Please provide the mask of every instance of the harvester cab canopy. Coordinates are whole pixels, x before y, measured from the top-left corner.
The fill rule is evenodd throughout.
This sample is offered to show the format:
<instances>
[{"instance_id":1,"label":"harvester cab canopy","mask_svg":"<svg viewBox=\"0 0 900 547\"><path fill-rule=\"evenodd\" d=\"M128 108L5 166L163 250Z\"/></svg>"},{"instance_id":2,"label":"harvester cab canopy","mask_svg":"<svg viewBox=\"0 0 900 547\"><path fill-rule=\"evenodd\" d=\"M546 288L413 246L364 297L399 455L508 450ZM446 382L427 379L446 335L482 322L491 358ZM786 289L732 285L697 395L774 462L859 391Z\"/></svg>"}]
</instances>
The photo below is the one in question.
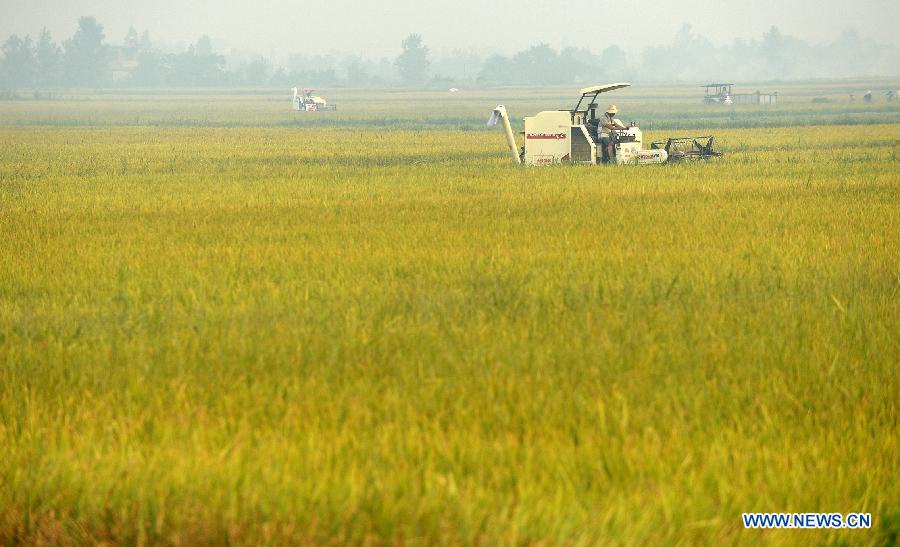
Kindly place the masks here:
<instances>
[{"instance_id":1,"label":"harvester cab canopy","mask_svg":"<svg viewBox=\"0 0 900 547\"><path fill-rule=\"evenodd\" d=\"M727 95L731 95L732 91L733 83L710 83L704 86L706 90L705 95L708 96L723 97Z\"/></svg>"},{"instance_id":2,"label":"harvester cab canopy","mask_svg":"<svg viewBox=\"0 0 900 547\"><path fill-rule=\"evenodd\" d=\"M631 83L612 83L584 88L583 88L578 102L572 111L573 113L585 113L596 108L596 99L600 94L631 86ZM585 109L580 110L582 103L585 103Z\"/></svg>"}]
</instances>

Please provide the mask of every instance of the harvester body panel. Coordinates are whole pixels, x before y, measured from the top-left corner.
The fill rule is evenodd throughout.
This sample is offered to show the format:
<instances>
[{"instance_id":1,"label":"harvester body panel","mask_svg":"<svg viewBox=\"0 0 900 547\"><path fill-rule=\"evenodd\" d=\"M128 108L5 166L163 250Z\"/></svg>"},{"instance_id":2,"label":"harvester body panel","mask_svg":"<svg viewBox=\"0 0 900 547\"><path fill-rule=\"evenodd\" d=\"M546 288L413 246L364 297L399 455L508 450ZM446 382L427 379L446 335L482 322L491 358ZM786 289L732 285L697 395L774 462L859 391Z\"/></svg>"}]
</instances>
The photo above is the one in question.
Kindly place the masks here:
<instances>
[{"instance_id":1,"label":"harvester body panel","mask_svg":"<svg viewBox=\"0 0 900 547\"><path fill-rule=\"evenodd\" d=\"M571 114L566 111L546 111L524 119L525 129L525 153L524 162L528 165L546 165L570 161L571 156L570 141L571 125Z\"/></svg>"},{"instance_id":2,"label":"harvester body panel","mask_svg":"<svg viewBox=\"0 0 900 547\"><path fill-rule=\"evenodd\" d=\"M616 135L615 154L615 163L621 165L644 165L664 163L667 161L668 157L667 151L663 149L655 150L647 150L643 149L642 132L638 127L633 126L624 130L618 131Z\"/></svg>"}]
</instances>

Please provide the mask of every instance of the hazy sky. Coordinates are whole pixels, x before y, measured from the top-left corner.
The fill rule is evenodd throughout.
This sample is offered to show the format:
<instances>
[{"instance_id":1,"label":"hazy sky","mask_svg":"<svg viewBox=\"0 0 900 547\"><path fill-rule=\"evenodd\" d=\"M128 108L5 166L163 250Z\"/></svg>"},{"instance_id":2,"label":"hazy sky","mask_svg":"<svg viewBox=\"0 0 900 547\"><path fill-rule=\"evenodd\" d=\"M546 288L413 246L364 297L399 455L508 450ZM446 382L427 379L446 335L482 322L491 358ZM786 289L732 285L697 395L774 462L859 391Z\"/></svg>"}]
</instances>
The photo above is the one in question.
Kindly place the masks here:
<instances>
[{"instance_id":1,"label":"hazy sky","mask_svg":"<svg viewBox=\"0 0 900 547\"><path fill-rule=\"evenodd\" d=\"M378 2L346 0L299 1L295 0L79 0L0 0L0 40L11 34L35 34L45 25L58 41L73 34L78 16L93 15L105 26L108 42L120 43L130 25L150 32L152 38L171 43L188 43L207 33L219 47L250 49L266 54L281 52L355 52L373 58L397 55L401 39L410 32L422 33L426 45L439 52L455 49L512 52L541 41L554 46L577 46L599 51L613 42L636 54L648 46L670 42L683 23L690 23L695 31L722 45L737 37L757 38L773 24L786 33L811 42L831 41L849 26L881 43L900 45L900 0L746 0L727 3L708 0L653 1L631 2L603 0L383 0Z\"/></svg>"}]
</instances>

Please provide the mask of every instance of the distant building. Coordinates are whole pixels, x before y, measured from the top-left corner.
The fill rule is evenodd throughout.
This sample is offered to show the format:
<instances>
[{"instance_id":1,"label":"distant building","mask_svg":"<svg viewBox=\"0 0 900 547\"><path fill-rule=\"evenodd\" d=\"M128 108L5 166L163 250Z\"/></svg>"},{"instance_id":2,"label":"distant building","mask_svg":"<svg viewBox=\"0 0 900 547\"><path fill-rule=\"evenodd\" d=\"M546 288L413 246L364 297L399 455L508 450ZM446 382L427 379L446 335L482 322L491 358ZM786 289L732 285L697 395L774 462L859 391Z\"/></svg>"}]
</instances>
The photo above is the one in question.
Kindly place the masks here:
<instances>
[{"instance_id":1,"label":"distant building","mask_svg":"<svg viewBox=\"0 0 900 547\"><path fill-rule=\"evenodd\" d=\"M135 46L109 46L110 56L109 68L112 81L117 82L127 81L137 69L139 62L139 48Z\"/></svg>"}]
</instances>

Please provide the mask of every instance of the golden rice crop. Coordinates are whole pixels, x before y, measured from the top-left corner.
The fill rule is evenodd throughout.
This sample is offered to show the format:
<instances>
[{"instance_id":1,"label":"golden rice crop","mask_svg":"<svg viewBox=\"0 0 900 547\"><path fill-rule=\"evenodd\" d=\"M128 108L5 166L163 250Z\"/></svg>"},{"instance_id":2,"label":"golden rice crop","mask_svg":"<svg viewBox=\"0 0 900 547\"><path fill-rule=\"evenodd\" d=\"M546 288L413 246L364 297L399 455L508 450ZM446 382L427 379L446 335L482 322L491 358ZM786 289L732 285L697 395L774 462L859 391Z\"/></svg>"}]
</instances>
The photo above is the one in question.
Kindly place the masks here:
<instances>
[{"instance_id":1,"label":"golden rice crop","mask_svg":"<svg viewBox=\"0 0 900 547\"><path fill-rule=\"evenodd\" d=\"M6 127L0 133L0 543L225 543L700 544L893 543L898 533L897 444L898 125L717 130L726 157L706 164L643 167L521 169L510 165L498 132L398 131L358 128ZM739 515L751 511L859 511L873 514L872 530L744 531Z\"/></svg>"}]
</instances>

